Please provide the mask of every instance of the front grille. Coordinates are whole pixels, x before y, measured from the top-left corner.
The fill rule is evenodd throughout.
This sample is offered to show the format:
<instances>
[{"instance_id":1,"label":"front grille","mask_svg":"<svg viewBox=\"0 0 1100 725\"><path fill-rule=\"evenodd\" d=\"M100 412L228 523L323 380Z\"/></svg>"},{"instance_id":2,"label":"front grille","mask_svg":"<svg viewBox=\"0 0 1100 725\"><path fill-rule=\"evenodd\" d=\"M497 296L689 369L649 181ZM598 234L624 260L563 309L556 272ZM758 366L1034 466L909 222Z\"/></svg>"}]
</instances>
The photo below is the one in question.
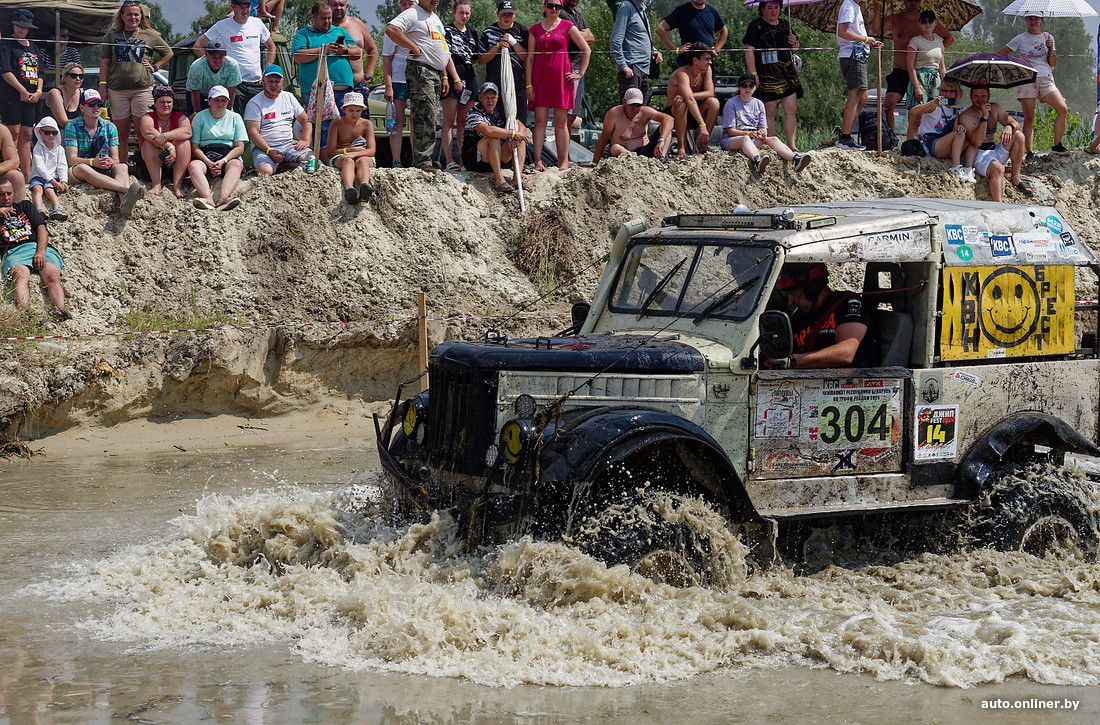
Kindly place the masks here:
<instances>
[{"instance_id":1,"label":"front grille","mask_svg":"<svg viewBox=\"0 0 1100 725\"><path fill-rule=\"evenodd\" d=\"M426 446L429 452L429 465L452 472L476 475L485 473L485 451L492 440L495 429L495 414L497 391L497 371L488 371L432 361L429 367L429 408Z\"/></svg>"}]
</instances>

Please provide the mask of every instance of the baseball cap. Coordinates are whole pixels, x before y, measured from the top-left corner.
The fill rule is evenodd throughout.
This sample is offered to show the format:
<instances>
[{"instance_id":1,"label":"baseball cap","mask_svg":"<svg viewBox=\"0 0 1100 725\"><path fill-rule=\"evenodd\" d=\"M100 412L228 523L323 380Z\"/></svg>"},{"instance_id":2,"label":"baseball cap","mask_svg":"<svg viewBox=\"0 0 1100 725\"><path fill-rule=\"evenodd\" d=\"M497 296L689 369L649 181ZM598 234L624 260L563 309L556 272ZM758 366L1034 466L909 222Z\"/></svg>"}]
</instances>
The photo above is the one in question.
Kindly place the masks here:
<instances>
[{"instance_id":1,"label":"baseball cap","mask_svg":"<svg viewBox=\"0 0 1100 725\"><path fill-rule=\"evenodd\" d=\"M750 82L756 84L757 80L755 76L751 74L746 73L742 74L738 77L737 83L740 87L740 84Z\"/></svg>"},{"instance_id":2,"label":"baseball cap","mask_svg":"<svg viewBox=\"0 0 1100 725\"><path fill-rule=\"evenodd\" d=\"M264 70L263 75L264 77L272 75L276 75L280 77L284 77L284 73L282 68L277 64L269 64Z\"/></svg>"},{"instance_id":3,"label":"baseball cap","mask_svg":"<svg viewBox=\"0 0 1100 725\"><path fill-rule=\"evenodd\" d=\"M358 92L349 92L345 94L341 107L346 108L350 106L354 106L362 108L367 108L362 94Z\"/></svg>"},{"instance_id":4,"label":"baseball cap","mask_svg":"<svg viewBox=\"0 0 1100 725\"><path fill-rule=\"evenodd\" d=\"M18 9L13 12L12 24L27 28L34 29L38 28L33 21L33 15L31 11L26 9Z\"/></svg>"},{"instance_id":5,"label":"baseball cap","mask_svg":"<svg viewBox=\"0 0 1100 725\"><path fill-rule=\"evenodd\" d=\"M221 98L229 98L228 90L223 85L214 85L208 93L208 99Z\"/></svg>"},{"instance_id":6,"label":"baseball cap","mask_svg":"<svg viewBox=\"0 0 1100 725\"><path fill-rule=\"evenodd\" d=\"M497 12L516 12L516 5L514 0L500 0L497 4Z\"/></svg>"},{"instance_id":7,"label":"baseball cap","mask_svg":"<svg viewBox=\"0 0 1100 725\"><path fill-rule=\"evenodd\" d=\"M491 82L483 82L480 87L478 91L479 95L485 92L490 91L497 93L499 95L500 92L498 87L495 83Z\"/></svg>"},{"instance_id":8,"label":"baseball cap","mask_svg":"<svg viewBox=\"0 0 1100 725\"><path fill-rule=\"evenodd\" d=\"M227 54L227 49L222 46L220 42L215 41L215 42L210 43L206 46L205 51L207 53L215 53L224 55Z\"/></svg>"},{"instance_id":9,"label":"baseball cap","mask_svg":"<svg viewBox=\"0 0 1100 725\"><path fill-rule=\"evenodd\" d=\"M95 101L102 102L102 97L96 89L87 89L83 91L80 103L85 104Z\"/></svg>"},{"instance_id":10,"label":"baseball cap","mask_svg":"<svg viewBox=\"0 0 1100 725\"><path fill-rule=\"evenodd\" d=\"M623 93L622 100L624 105L640 105L644 103L644 99L641 89L634 87L630 87Z\"/></svg>"}]
</instances>

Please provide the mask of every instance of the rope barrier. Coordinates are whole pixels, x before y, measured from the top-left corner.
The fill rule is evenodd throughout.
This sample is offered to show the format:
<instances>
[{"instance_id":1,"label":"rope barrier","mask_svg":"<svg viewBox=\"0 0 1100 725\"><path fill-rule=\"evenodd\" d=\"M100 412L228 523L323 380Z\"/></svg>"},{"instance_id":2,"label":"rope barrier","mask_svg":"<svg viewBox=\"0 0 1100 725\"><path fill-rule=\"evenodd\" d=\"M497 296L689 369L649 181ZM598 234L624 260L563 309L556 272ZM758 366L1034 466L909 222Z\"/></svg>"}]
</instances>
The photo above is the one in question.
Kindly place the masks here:
<instances>
[{"instance_id":1,"label":"rope barrier","mask_svg":"<svg viewBox=\"0 0 1100 725\"><path fill-rule=\"evenodd\" d=\"M382 325L413 322L420 320L419 315L409 317L326 322L290 322L248 325L224 325L215 327L140 331L115 331L19 337L0 337L0 341L32 341L113 337L150 336L185 333L197 333L236 330L253 330L295 327L317 327L362 324L377 324ZM568 313L548 314L473 316L425 317L425 321L470 321L528 319L557 319L571 317Z\"/></svg>"}]
</instances>

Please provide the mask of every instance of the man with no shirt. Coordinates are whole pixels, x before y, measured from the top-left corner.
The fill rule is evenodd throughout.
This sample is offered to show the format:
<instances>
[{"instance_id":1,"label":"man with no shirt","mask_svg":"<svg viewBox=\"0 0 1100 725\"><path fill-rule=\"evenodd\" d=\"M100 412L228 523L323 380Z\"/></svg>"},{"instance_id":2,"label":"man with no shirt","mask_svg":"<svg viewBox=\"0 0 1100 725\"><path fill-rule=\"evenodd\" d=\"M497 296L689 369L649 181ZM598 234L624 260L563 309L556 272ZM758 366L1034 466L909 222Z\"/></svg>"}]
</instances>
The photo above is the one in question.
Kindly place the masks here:
<instances>
[{"instance_id":1,"label":"man with no shirt","mask_svg":"<svg viewBox=\"0 0 1100 725\"><path fill-rule=\"evenodd\" d=\"M1032 196L1032 187L1021 175L1025 144L1023 133L1018 122L1009 115L999 103L991 102L989 87L975 85L970 92L972 106L961 113L955 123L966 129L967 137L970 147L966 152L967 164L973 166L976 173L988 178L990 195L993 201L1000 202L1003 198L1005 167L1010 163L1011 173L1010 180L1017 189L1026 196ZM1001 133L996 135L997 124L1003 125Z\"/></svg>"},{"instance_id":2,"label":"man with no shirt","mask_svg":"<svg viewBox=\"0 0 1100 725\"><path fill-rule=\"evenodd\" d=\"M332 24L345 30L362 50L362 62L353 62L352 67L355 90L369 96L369 89L367 81L372 75L379 58L378 48L366 25L359 19L348 14L348 0L328 0L328 4L332 10Z\"/></svg>"},{"instance_id":3,"label":"man with no shirt","mask_svg":"<svg viewBox=\"0 0 1100 725\"><path fill-rule=\"evenodd\" d=\"M921 0L905 0L903 11L888 15L883 19L877 16L872 23L873 32L883 37L891 37L893 42L893 70L886 76L887 92L883 100L883 110L892 128L894 124L894 109L906 92L910 81L907 60L910 53L909 44L912 39L921 33L919 22L921 7ZM953 35L947 27L937 20L933 33L943 39L945 49L955 41Z\"/></svg>"},{"instance_id":4,"label":"man with no shirt","mask_svg":"<svg viewBox=\"0 0 1100 725\"><path fill-rule=\"evenodd\" d=\"M611 108L604 117L602 132L594 153L594 158L597 163L601 159L605 148L610 144L609 155L615 157L630 152L659 159L664 158L669 146L675 120L670 116L644 104L641 90L637 88L627 88L622 99L622 105ZM651 139L646 135L650 120L660 123L660 130L656 136Z\"/></svg>"},{"instance_id":5,"label":"man with no shirt","mask_svg":"<svg viewBox=\"0 0 1100 725\"><path fill-rule=\"evenodd\" d=\"M713 77L710 71L715 53L711 48L701 43L689 43L681 54L687 61L686 65L682 65L670 76L666 93L669 105L665 111L674 118L675 131L678 142L677 158L683 158L687 150L686 140L690 122L694 122L698 151L704 153L721 106L715 95Z\"/></svg>"}]
</instances>

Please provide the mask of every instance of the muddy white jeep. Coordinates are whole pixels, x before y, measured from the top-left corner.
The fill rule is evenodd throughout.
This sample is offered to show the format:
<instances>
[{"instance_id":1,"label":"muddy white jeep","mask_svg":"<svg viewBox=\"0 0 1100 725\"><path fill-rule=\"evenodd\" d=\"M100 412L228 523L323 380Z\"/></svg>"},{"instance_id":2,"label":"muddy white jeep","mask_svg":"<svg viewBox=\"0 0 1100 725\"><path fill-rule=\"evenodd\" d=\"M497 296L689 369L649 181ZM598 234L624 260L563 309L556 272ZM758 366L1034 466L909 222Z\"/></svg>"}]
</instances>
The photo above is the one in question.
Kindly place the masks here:
<instances>
[{"instance_id":1,"label":"muddy white jeep","mask_svg":"<svg viewBox=\"0 0 1100 725\"><path fill-rule=\"evenodd\" d=\"M430 355L430 391L397 401L387 421L376 424L380 457L412 510L448 509L469 542L488 542L520 534L565 537L606 562L700 574L710 549L680 505L699 498L760 545L805 546L807 531L848 521L962 510L958 520L974 543L1044 553L1056 545L1091 550L1098 541L1086 478L1029 476L1026 485L998 485L1010 470L1042 458L1060 465L1067 454L1087 463L1100 454L1100 362L1094 301L1076 301L1078 285L1095 298L1100 266L1071 226L1053 208L933 199L890 199L768 209L723 216L679 215L647 230L639 219L621 228L592 305L574 306L574 328L553 337L442 343ZM785 262L826 262L833 271L833 286L859 292L872 315L880 356L875 368L762 370L762 359L787 357L793 347L790 319L772 292Z\"/></svg>"}]
</instances>

